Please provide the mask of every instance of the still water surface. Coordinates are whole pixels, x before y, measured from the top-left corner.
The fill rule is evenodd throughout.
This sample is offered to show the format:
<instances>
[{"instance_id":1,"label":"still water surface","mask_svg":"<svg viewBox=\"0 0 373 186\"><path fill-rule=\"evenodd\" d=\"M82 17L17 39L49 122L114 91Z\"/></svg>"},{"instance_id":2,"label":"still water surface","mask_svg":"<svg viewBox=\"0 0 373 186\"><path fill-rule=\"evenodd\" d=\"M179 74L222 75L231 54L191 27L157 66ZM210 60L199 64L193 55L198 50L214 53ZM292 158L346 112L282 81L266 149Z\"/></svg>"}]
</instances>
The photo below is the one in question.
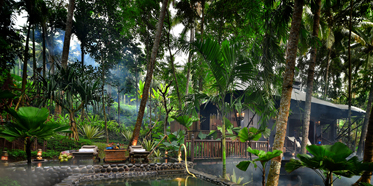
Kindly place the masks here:
<instances>
[{"instance_id":1,"label":"still water surface","mask_svg":"<svg viewBox=\"0 0 373 186\"><path fill-rule=\"evenodd\" d=\"M150 177L146 178L146 177L134 179L118 179L102 180L98 181L82 182L78 185L81 186L215 186L217 185L198 178L194 178L190 176L186 175L177 175L179 176L161 177Z\"/></svg>"}]
</instances>

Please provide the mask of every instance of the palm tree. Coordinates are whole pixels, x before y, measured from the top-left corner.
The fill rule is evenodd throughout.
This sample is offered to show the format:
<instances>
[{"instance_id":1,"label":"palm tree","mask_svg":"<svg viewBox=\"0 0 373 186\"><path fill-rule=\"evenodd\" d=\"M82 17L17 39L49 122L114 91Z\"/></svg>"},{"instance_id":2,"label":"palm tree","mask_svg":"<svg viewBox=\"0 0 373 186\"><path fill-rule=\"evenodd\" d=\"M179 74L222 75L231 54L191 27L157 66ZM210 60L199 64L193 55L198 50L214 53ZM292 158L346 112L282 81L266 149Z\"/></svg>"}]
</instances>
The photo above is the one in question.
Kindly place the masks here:
<instances>
[{"instance_id":1,"label":"palm tree","mask_svg":"<svg viewBox=\"0 0 373 186\"><path fill-rule=\"evenodd\" d=\"M286 133L287 124L289 112L293 81L294 76L295 62L297 55L297 48L299 37L299 32L302 20L303 4L303 0L296 0L294 6L290 33L288 41L286 56L286 68L284 74L279 112L278 117L276 123L276 132L275 139L273 145L273 150L283 150ZM281 165L281 161L282 155L277 158L272 159L269 172L267 181L267 185L272 186L277 186L279 178Z\"/></svg>"},{"instance_id":2,"label":"palm tree","mask_svg":"<svg viewBox=\"0 0 373 186\"><path fill-rule=\"evenodd\" d=\"M204 39L204 41L197 41L193 44L197 51L202 55L210 69L216 82L212 86L218 90L218 94L208 99L217 105L219 111L223 117L221 130L222 136L222 151L223 171L223 175L227 174L226 173L226 135L225 131L226 127L226 117L233 104L231 99L230 103L225 103L225 98L227 94L233 94L232 90L236 89L236 81L240 80L244 82L248 81L249 79L253 79L257 75L255 66L252 62L251 64L247 59L243 59L243 52L240 44L233 44L226 40L220 46L218 42L210 39Z\"/></svg>"},{"instance_id":3,"label":"palm tree","mask_svg":"<svg viewBox=\"0 0 373 186\"><path fill-rule=\"evenodd\" d=\"M26 142L26 148L27 162L30 167L31 165L31 145L36 138L43 140L47 139L59 132L69 133L69 126L62 126L58 123L46 122L49 115L48 109L44 108L39 109L35 107L22 107L17 111L10 109L6 110L11 116L15 118L15 122L6 124L3 128L0 128L0 137L4 138L9 141L13 141L17 139L24 139Z\"/></svg>"},{"instance_id":4,"label":"palm tree","mask_svg":"<svg viewBox=\"0 0 373 186\"><path fill-rule=\"evenodd\" d=\"M164 20L168 3L168 0L163 0L162 4L161 13L160 13L156 32L155 36L155 40L153 46L150 60L148 63L147 73L146 76L145 83L139 110L138 112L138 116L136 121L135 128L133 134L133 136L130 142L131 145L136 145L137 143L140 132L140 128L141 126L145 108L148 97L149 94L148 94L151 82L157 54L161 37Z\"/></svg>"},{"instance_id":5,"label":"palm tree","mask_svg":"<svg viewBox=\"0 0 373 186\"><path fill-rule=\"evenodd\" d=\"M311 110L311 100L313 87L314 75L314 70L316 62L317 48L316 41L318 37L319 31L320 14L321 8L321 0L316 0L315 4L316 8L314 15L313 27L313 31L312 36L314 43L311 49L311 55L308 72L307 85L306 99L305 104L305 108L303 120L302 134L301 153L304 154L306 153L306 148L308 140L309 127Z\"/></svg>"}]
</instances>

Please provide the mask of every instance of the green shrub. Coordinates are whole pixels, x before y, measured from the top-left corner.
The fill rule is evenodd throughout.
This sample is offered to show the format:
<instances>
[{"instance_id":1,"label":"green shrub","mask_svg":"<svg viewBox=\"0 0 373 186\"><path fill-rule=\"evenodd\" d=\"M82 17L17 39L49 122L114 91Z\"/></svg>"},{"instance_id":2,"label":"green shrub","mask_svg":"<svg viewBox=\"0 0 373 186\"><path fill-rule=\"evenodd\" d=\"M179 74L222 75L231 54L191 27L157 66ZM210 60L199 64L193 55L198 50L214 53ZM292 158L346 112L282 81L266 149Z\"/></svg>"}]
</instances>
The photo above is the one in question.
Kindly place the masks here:
<instances>
[{"instance_id":1,"label":"green shrub","mask_svg":"<svg viewBox=\"0 0 373 186\"><path fill-rule=\"evenodd\" d=\"M0 185L3 186L20 186L19 182L15 180L11 179L7 177L0 177Z\"/></svg>"},{"instance_id":2,"label":"green shrub","mask_svg":"<svg viewBox=\"0 0 373 186\"><path fill-rule=\"evenodd\" d=\"M8 151L9 158L13 160L25 160L26 158L26 152L23 150L17 149L12 150Z\"/></svg>"},{"instance_id":3,"label":"green shrub","mask_svg":"<svg viewBox=\"0 0 373 186\"><path fill-rule=\"evenodd\" d=\"M8 151L9 157L12 161L13 160L17 161L26 160L26 152L20 149L16 149ZM52 159L58 157L60 153L60 151L50 150L45 151L47 152L42 152L42 157L46 159ZM36 158L37 156L37 152L39 151L31 151L31 157Z\"/></svg>"},{"instance_id":4,"label":"green shrub","mask_svg":"<svg viewBox=\"0 0 373 186\"><path fill-rule=\"evenodd\" d=\"M52 150L60 152L66 150L75 150L80 149L81 146L86 145L92 145L92 143L90 140L86 139L81 139L78 141L76 141L67 137L59 135L58 135L51 138L47 141L47 150Z\"/></svg>"}]
</instances>

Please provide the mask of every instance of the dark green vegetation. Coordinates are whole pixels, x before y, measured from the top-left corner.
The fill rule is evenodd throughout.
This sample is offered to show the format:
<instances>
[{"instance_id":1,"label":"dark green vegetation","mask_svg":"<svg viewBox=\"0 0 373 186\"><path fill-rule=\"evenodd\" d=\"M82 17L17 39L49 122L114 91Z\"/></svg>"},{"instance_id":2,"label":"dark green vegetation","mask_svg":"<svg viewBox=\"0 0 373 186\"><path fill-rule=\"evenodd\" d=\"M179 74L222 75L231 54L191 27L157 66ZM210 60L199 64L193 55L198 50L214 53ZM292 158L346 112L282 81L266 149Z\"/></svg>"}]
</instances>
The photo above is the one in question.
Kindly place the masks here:
<instances>
[{"instance_id":1,"label":"dark green vegetation","mask_svg":"<svg viewBox=\"0 0 373 186\"><path fill-rule=\"evenodd\" d=\"M336 130L341 131L338 138L367 162L373 162L373 119L369 120L373 97L373 74L372 51L373 12L371 2L367 0L232 0L228 1L188 0L169 1L165 0L71 0L67 1L57 0L0 0L0 108L1 136L11 141L17 138L25 139L27 157L30 162L32 153L29 147L34 139L47 140L51 156L56 151L76 149L85 144L98 144L102 150L107 143L135 144L140 143L148 149L157 148L153 155L163 156L167 149L175 157L179 145L192 136L190 132L170 130L170 122L175 120L190 130L197 131L201 129L196 120L203 121L210 118L201 118L201 105L208 102L215 105L223 123L208 135L200 132L196 138L209 139L221 134L223 170L224 176L226 156L225 140L229 138L244 141L258 140L261 135L268 137L269 131L267 124L269 120L276 120L276 137L272 146L275 153L283 150L287 128L293 80L298 78L306 88L308 95L337 104L346 104L366 110L365 118L358 118L349 112L348 118L339 121ZM251 110L260 117L257 128L240 129L228 120L245 110ZM277 185L282 156L276 156L271 163L267 185ZM308 101L302 113L304 134L308 133L311 105ZM22 114L27 107L44 113L36 115ZM21 19L19 12L26 17L24 25L18 25ZM69 135L61 137L62 129L69 128ZM361 181L366 183L371 174L366 173ZM22 155L14 150L14 157ZM304 154L306 143L301 143ZM26 121L23 117L33 118Z\"/></svg>"}]
</instances>

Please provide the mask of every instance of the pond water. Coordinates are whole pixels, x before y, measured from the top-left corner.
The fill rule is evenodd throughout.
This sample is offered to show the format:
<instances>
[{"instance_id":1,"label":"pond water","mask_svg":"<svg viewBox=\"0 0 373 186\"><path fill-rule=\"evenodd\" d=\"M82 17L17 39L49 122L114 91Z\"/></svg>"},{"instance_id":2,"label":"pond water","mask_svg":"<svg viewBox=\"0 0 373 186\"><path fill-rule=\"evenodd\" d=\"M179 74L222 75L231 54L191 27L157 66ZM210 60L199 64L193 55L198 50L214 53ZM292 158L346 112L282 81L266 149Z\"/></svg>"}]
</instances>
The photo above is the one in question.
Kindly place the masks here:
<instances>
[{"instance_id":1,"label":"pond water","mask_svg":"<svg viewBox=\"0 0 373 186\"><path fill-rule=\"evenodd\" d=\"M322 180L315 171L307 168L301 168L291 173L287 173L282 166L280 174L279 186L304 186L319 185L323 185ZM251 164L246 172L239 169L236 166L239 162L247 159L228 159L226 167L227 167L227 173L231 180L233 173L237 178L242 177L241 184L249 182L248 185L252 186L261 185L262 177L261 168L260 164L256 170ZM218 176L222 176L222 162L215 160L201 160L199 161L195 161L194 169L203 172L213 175ZM356 177L349 178L341 177L341 179L337 179L334 184L336 186L351 186L355 181L361 177L355 176ZM266 166L266 178L267 178L270 162ZM287 163L284 159L282 163Z\"/></svg>"},{"instance_id":2,"label":"pond water","mask_svg":"<svg viewBox=\"0 0 373 186\"><path fill-rule=\"evenodd\" d=\"M102 180L98 181L82 182L79 183L79 186L216 186L216 184L211 183L201 179L192 177L187 175L174 175L172 176L165 176L149 177L145 177L134 179L133 178L129 179L122 179Z\"/></svg>"},{"instance_id":3,"label":"pond water","mask_svg":"<svg viewBox=\"0 0 373 186\"><path fill-rule=\"evenodd\" d=\"M62 162L61 164L58 160L54 160L38 161L32 161L32 166L35 167L55 166L59 166L78 165L95 165L114 164L119 164L130 163L128 160L123 162L103 162L102 159L99 163L97 160L87 159L78 160L76 159L71 159L67 162ZM149 159L149 163L164 163L167 161L163 158L152 158L154 159ZM23 167L27 165L26 161L21 161L23 162L18 162L15 164L11 164L8 166ZM176 162L172 159L168 159L167 162L171 162L169 163ZM136 161L136 163L140 163L140 161Z\"/></svg>"}]
</instances>

